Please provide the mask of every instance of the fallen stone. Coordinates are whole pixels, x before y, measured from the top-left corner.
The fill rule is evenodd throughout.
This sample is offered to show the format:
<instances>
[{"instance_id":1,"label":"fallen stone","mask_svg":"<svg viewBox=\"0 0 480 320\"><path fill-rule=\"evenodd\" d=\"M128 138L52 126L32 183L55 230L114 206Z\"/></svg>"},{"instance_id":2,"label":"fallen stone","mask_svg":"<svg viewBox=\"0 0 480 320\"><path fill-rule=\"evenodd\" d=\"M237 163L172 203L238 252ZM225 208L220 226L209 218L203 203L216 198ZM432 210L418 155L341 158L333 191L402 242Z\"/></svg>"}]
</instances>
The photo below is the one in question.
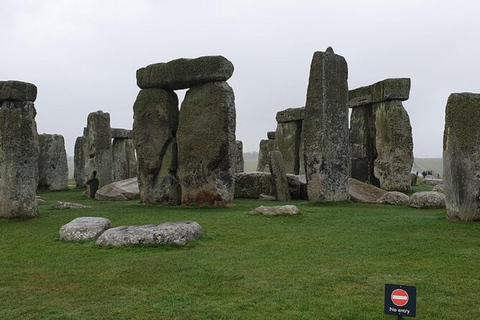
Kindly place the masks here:
<instances>
[{"instance_id":1,"label":"fallen stone","mask_svg":"<svg viewBox=\"0 0 480 320\"><path fill-rule=\"evenodd\" d=\"M178 59L165 63L161 63L153 64L141 69L137 70L137 84L141 89L154 88L162 88L168 90L173 90L184 89L204 84L209 82L226 81L232 76L234 70L234 66L229 60L222 56L206 56L193 59Z\"/></svg>"},{"instance_id":2,"label":"fallen stone","mask_svg":"<svg viewBox=\"0 0 480 320\"><path fill-rule=\"evenodd\" d=\"M440 192L441 193L445 193L444 186L444 184L442 183L440 184L438 184L433 187L432 191Z\"/></svg>"},{"instance_id":3,"label":"fallen stone","mask_svg":"<svg viewBox=\"0 0 480 320\"><path fill-rule=\"evenodd\" d=\"M111 183L101 188L96 192L95 199L99 200L108 201L122 201L136 199L140 199L140 194L138 182L137 177L127 179Z\"/></svg>"},{"instance_id":4,"label":"fallen stone","mask_svg":"<svg viewBox=\"0 0 480 320\"><path fill-rule=\"evenodd\" d=\"M193 240L197 239L202 235L203 231L202 227L197 222L191 221L186 221L184 222L170 222L159 224L155 224L139 226L123 226L109 229L106 231L97 239L96 244L101 247L112 246L118 247L122 246L143 245L158 245L169 244L184 245Z\"/></svg>"},{"instance_id":5,"label":"fallen stone","mask_svg":"<svg viewBox=\"0 0 480 320\"><path fill-rule=\"evenodd\" d=\"M275 196L270 195L260 194L259 196L259 200L268 201L275 201L277 200Z\"/></svg>"},{"instance_id":6,"label":"fallen stone","mask_svg":"<svg viewBox=\"0 0 480 320\"><path fill-rule=\"evenodd\" d=\"M402 206L408 206L410 202L410 197L407 195L401 192L395 191L389 191L391 192L386 192L377 202L382 204L386 204Z\"/></svg>"},{"instance_id":7,"label":"fallen stone","mask_svg":"<svg viewBox=\"0 0 480 320\"><path fill-rule=\"evenodd\" d=\"M381 189L370 184L365 183L349 177L349 190L350 200L354 202L374 203L378 201L386 192L385 190Z\"/></svg>"},{"instance_id":8,"label":"fallen stone","mask_svg":"<svg viewBox=\"0 0 480 320\"><path fill-rule=\"evenodd\" d=\"M102 234L103 232L111 227L111 223L108 219L100 217L79 217L66 224L61 227L59 232L60 236L60 240L65 241L74 241L87 240L96 238Z\"/></svg>"},{"instance_id":9,"label":"fallen stone","mask_svg":"<svg viewBox=\"0 0 480 320\"><path fill-rule=\"evenodd\" d=\"M410 198L410 207L415 208L423 209L434 208L445 208L445 195L442 193L431 191L425 191L421 192L417 192L413 194Z\"/></svg>"},{"instance_id":10,"label":"fallen stone","mask_svg":"<svg viewBox=\"0 0 480 320\"><path fill-rule=\"evenodd\" d=\"M89 208L91 207L87 206L81 204L68 202L56 201L53 206L54 209L78 209Z\"/></svg>"},{"instance_id":11,"label":"fallen stone","mask_svg":"<svg viewBox=\"0 0 480 320\"><path fill-rule=\"evenodd\" d=\"M282 206L274 206L270 207L264 206L257 207L257 208L249 212L250 215L266 215L270 216L287 215L299 215L300 213L299 209L296 206L292 205L286 205Z\"/></svg>"},{"instance_id":12,"label":"fallen stone","mask_svg":"<svg viewBox=\"0 0 480 320\"><path fill-rule=\"evenodd\" d=\"M33 84L25 82L9 80L10 81L0 81L0 105L2 101L29 101L33 102L36 100L37 92L37 87Z\"/></svg>"},{"instance_id":13,"label":"fallen stone","mask_svg":"<svg viewBox=\"0 0 480 320\"><path fill-rule=\"evenodd\" d=\"M434 186L439 184L443 184L443 179L425 179L419 184L422 185L432 185Z\"/></svg>"},{"instance_id":14,"label":"fallen stone","mask_svg":"<svg viewBox=\"0 0 480 320\"><path fill-rule=\"evenodd\" d=\"M247 198L258 199L261 194L272 195L275 193L273 185L273 181L271 173L263 172L244 172L235 174L235 198ZM299 176L287 174L287 178L290 192L290 199L307 199L301 197L301 191L302 185L306 187L306 183L300 181Z\"/></svg>"},{"instance_id":15,"label":"fallen stone","mask_svg":"<svg viewBox=\"0 0 480 320\"><path fill-rule=\"evenodd\" d=\"M352 108L370 104L393 100L399 100L401 101L408 100L411 84L411 80L408 78L400 78L396 79L386 79L371 85L354 89L349 91L348 96L349 107Z\"/></svg>"}]
</instances>

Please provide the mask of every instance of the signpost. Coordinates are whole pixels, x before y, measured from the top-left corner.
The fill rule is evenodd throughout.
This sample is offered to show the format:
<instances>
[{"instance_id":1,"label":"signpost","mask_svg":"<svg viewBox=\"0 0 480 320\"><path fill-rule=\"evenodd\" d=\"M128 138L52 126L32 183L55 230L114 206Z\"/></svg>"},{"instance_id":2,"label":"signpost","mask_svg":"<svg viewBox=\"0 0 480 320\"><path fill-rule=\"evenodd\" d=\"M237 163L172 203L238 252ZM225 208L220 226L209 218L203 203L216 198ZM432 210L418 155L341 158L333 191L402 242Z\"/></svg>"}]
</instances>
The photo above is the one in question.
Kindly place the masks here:
<instances>
[{"instance_id":1,"label":"signpost","mask_svg":"<svg viewBox=\"0 0 480 320\"><path fill-rule=\"evenodd\" d=\"M384 308L385 314L390 315L397 315L399 320L405 317L416 317L416 287L410 286L401 285L385 284L385 301Z\"/></svg>"}]
</instances>

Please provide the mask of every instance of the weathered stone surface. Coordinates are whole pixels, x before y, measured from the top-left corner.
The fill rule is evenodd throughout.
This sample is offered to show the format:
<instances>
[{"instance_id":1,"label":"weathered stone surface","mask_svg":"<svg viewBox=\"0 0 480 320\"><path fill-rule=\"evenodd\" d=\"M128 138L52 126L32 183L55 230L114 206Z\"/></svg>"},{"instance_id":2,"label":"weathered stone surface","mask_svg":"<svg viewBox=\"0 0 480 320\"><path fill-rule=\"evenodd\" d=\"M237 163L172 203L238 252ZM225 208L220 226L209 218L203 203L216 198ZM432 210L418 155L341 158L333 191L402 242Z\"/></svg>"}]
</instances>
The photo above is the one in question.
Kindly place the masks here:
<instances>
[{"instance_id":1,"label":"weathered stone surface","mask_svg":"<svg viewBox=\"0 0 480 320\"><path fill-rule=\"evenodd\" d=\"M267 132L267 138L272 140L276 138L276 131L271 131Z\"/></svg>"},{"instance_id":2,"label":"weathered stone surface","mask_svg":"<svg viewBox=\"0 0 480 320\"><path fill-rule=\"evenodd\" d=\"M261 140L259 146L259 152L257 166L257 171L260 172L269 172L269 152L274 151L275 149L275 140L270 139L268 140Z\"/></svg>"},{"instance_id":3,"label":"weathered stone surface","mask_svg":"<svg viewBox=\"0 0 480 320\"><path fill-rule=\"evenodd\" d=\"M273 185L273 181L271 173L263 172L245 172L235 174L235 198L252 198L257 199L261 194L272 195L275 193ZM290 199L302 199L306 200L307 196L302 197L301 190L302 186L306 187L306 182L301 180L302 176L298 176L287 173L287 177L290 194Z\"/></svg>"},{"instance_id":4,"label":"weathered stone surface","mask_svg":"<svg viewBox=\"0 0 480 320\"><path fill-rule=\"evenodd\" d=\"M111 137L114 139L132 139L133 137L132 130L125 129L119 128L111 128Z\"/></svg>"},{"instance_id":5,"label":"weathered stone surface","mask_svg":"<svg viewBox=\"0 0 480 320\"><path fill-rule=\"evenodd\" d=\"M376 131L376 145L377 157L374 162L374 171L375 177L379 180L381 188L390 191L408 191L411 187L411 179L410 175L413 162L413 148L412 129L410 123L409 117L401 102L397 101L386 102L374 105L376 117L375 123Z\"/></svg>"},{"instance_id":6,"label":"weathered stone surface","mask_svg":"<svg viewBox=\"0 0 480 320\"><path fill-rule=\"evenodd\" d=\"M56 201L53 206L54 209L76 209L91 208L88 206L82 205L82 204L67 202L60 201Z\"/></svg>"},{"instance_id":7,"label":"weathered stone surface","mask_svg":"<svg viewBox=\"0 0 480 320\"><path fill-rule=\"evenodd\" d=\"M302 138L302 121L293 121L291 122L286 122L278 123L277 127L275 143L275 149L281 152L284 161L285 167L286 172L292 174L299 174L300 170L300 150Z\"/></svg>"},{"instance_id":8,"label":"weathered stone surface","mask_svg":"<svg viewBox=\"0 0 480 320\"><path fill-rule=\"evenodd\" d=\"M62 226L59 231L60 240L65 241L73 241L88 240L96 238L103 233L103 232L111 227L111 223L108 219L100 217L79 217Z\"/></svg>"},{"instance_id":9,"label":"weathered stone surface","mask_svg":"<svg viewBox=\"0 0 480 320\"><path fill-rule=\"evenodd\" d=\"M427 179L427 178L421 181L420 185L432 185L434 186L439 184L443 184L443 179Z\"/></svg>"},{"instance_id":10,"label":"weathered stone surface","mask_svg":"<svg viewBox=\"0 0 480 320\"><path fill-rule=\"evenodd\" d=\"M87 120L87 133L86 137L87 147L86 147L88 158L85 168L85 176L84 180L88 181L94 178L94 172L100 188L112 182L113 182L112 167L113 162L112 153L112 147L110 121L110 114L100 111L89 113Z\"/></svg>"},{"instance_id":11,"label":"weathered stone surface","mask_svg":"<svg viewBox=\"0 0 480 320\"><path fill-rule=\"evenodd\" d=\"M137 85L143 89L156 87L171 90L184 89L204 84L209 82L220 81L227 81L232 75L234 70L234 66L229 60L222 56L205 56L194 59L178 59L165 63L161 63L153 64L141 69L137 70Z\"/></svg>"},{"instance_id":12,"label":"weathered stone surface","mask_svg":"<svg viewBox=\"0 0 480 320\"><path fill-rule=\"evenodd\" d=\"M434 208L445 208L445 195L442 193L431 191L424 191L422 192L417 192L413 194L410 198L410 207L415 208L423 209Z\"/></svg>"},{"instance_id":13,"label":"weathered stone surface","mask_svg":"<svg viewBox=\"0 0 480 320\"><path fill-rule=\"evenodd\" d=\"M243 149L243 145L242 141L236 140L235 143L236 147L235 154L235 173L244 172L244 166Z\"/></svg>"},{"instance_id":14,"label":"weathered stone surface","mask_svg":"<svg viewBox=\"0 0 480 320\"><path fill-rule=\"evenodd\" d=\"M386 79L369 86L362 87L349 91L348 96L349 107L352 108L386 101L397 100L403 101L408 100L411 84L410 78L398 78L396 79Z\"/></svg>"},{"instance_id":15,"label":"weathered stone surface","mask_svg":"<svg viewBox=\"0 0 480 320\"><path fill-rule=\"evenodd\" d=\"M140 199L140 193L138 184L138 180L135 176L134 178L127 179L111 183L101 188L97 191L95 195L95 199L99 200L108 201L121 201L135 199Z\"/></svg>"},{"instance_id":16,"label":"weathered stone surface","mask_svg":"<svg viewBox=\"0 0 480 320\"><path fill-rule=\"evenodd\" d=\"M113 140L112 151L113 163L112 167L112 171L113 181L119 181L135 177L137 176L137 161L135 155L135 150L134 141L130 139L124 139L116 138Z\"/></svg>"},{"instance_id":17,"label":"weathered stone surface","mask_svg":"<svg viewBox=\"0 0 480 320\"><path fill-rule=\"evenodd\" d=\"M334 53L330 47L326 52L315 52L312 60L306 101L304 125L304 141L306 172L309 201L313 202L334 201L344 201L348 199L348 178L350 174L348 136L348 105L347 64L344 58Z\"/></svg>"},{"instance_id":18,"label":"weathered stone surface","mask_svg":"<svg viewBox=\"0 0 480 320\"><path fill-rule=\"evenodd\" d=\"M10 80L8 81L0 81L0 105L4 101L29 101L33 102L36 100L37 92L37 88L34 84L18 81Z\"/></svg>"},{"instance_id":19,"label":"weathered stone surface","mask_svg":"<svg viewBox=\"0 0 480 320\"><path fill-rule=\"evenodd\" d=\"M275 196L269 195L260 194L259 196L259 200L266 201L275 201L277 200Z\"/></svg>"},{"instance_id":20,"label":"weathered stone surface","mask_svg":"<svg viewBox=\"0 0 480 320\"><path fill-rule=\"evenodd\" d=\"M410 197L407 195L401 192L395 191L389 191L391 192L386 192L377 202L382 204L386 204L402 206L408 206L410 202Z\"/></svg>"},{"instance_id":21,"label":"weathered stone surface","mask_svg":"<svg viewBox=\"0 0 480 320\"><path fill-rule=\"evenodd\" d=\"M85 166L88 160L87 142L85 137L81 136L76 138L74 149L74 178L77 188L86 187L87 177L85 173Z\"/></svg>"},{"instance_id":22,"label":"weathered stone surface","mask_svg":"<svg viewBox=\"0 0 480 320\"><path fill-rule=\"evenodd\" d=\"M303 121L305 117L305 107L301 107L297 108L290 108L277 112L276 117L277 122L279 123L297 121Z\"/></svg>"},{"instance_id":23,"label":"weathered stone surface","mask_svg":"<svg viewBox=\"0 0 480 320\"><path fill-rule=\"evenodd\" d=\"M441 193L445 193L445 187L443 183L439 184L438 184L433 187L432 191L440 192Z\"/></svg>"},{"instance_id":24,"label":"weathered stone surface","mask_svg":"<svg viewBox=\"0 0 480 320\"><path fill-rule=\"evenodd\" d=\"M354 202L376 203L386 192L386 191L374 186L370 184L365 183L349 177L349 190L350 200Z\"/></svg>"},{"instance_id":25,"label":"weathered stone surface","mask_svg":"<svg viewBox=\"0 0 480 320\"><path fill-rule=\"evenodd\" d=\"M445 114L445 126L443 140L443 176L444 180L447 214L448 219L457 219L465 221L480 221L480 215L480 124L480 94L470 93L452 93L448 99Z\"/></svg>"},{"instance_id":26,"label":"weathered stone surface","mask_svg":"<svg viewBox=\"0 0 480 320\"><path fill-rule=\"evenodd\" d=\"M234 96L232 88L225 82L212 82L200 86L192 87L186 94L182 103L177 134L178 146L178 176L181 186L182 204L193 205L226 206L232 203L234 194L235 164L235 132L236 120Z\"/></svg>"},{"instance_id":27,"label":"weathered stone surface","mask_svg":"<svg viewBox=\"0 0 480 320\"><path fill-rule=\"evenodd\" d=\"M158 245L169 244L184 245L191 241L199 238L203 234L203 229L197 222L191 221L187 221L183 222L172 222L140 226L123 226L109 229L106 231L97 239L96 244L101 247L112 246L118 247L122 246L143 245Z\"/></svg>"},{"instance_id":28,"label":"weathered stone surface","mask_svg":"<svg viewBox=\"0 0 480 320\"><path fill-rule=\"evenodd\" d=\"M37 129L35 119L36 111L32 102L19 102L5 101L1 104L0 111L0 217L23 217L35 216L39 214L38 204L35 197L38 183L38 167L39 147Z\"/></svg>"},{"instance_id":29,"label":"weathered stone surface","mask_svg":"<svg viewBox=\"0 0 480 320\"><path fill-rule=\"evenodd\" d=\"M178 126L178 119L179 115L177 95L173 92L160 89L145 89L140 91L134 105L134 118L133 131L139 171L138 177L141 201L145 203L158 203L176 205L180 204L180 188L177 177L177 169L178 165L176 133Z\"/></svg>"},{"instance_id":30,"label":"weathered stone surface","mask_svg":"<svg viewBox=\"0 0 480 320\"><path fill-rule=\"evenodd\" d=\"M290 194L288 182L283 161L282 154L278 151L273 151L269 153L270 162L270 169L271 175L273 182L274 195L278 201L290 201Z\"/></svg>"},{"instance_id":31,"label":"weathered stone surface","mask_svg":"<svg viewBox=\"0 0 480 320\"><path fill-rule=\"evenodd\" d=\"M289 215L299 215L300 213L299 209L296 206L292 205L285 205L283 206L275 206L271 207L267 206L261 206L249 212L250 215L266 215L270 216Z\"/></svg>"},{"instance_id":32,"label":"weathered stone surface","mask_svg":"<svg viewBox=\"0 0 480 320\"><path fill-rule=\"evenodd\" d=\"M38 188L42 189L43 188L50 190L61 190L68 189L68 164L64 138L62 135L54 134L41 134L38 136L39 142L39 160L38 164L39 170Z\"/></svg>"},{"instance_id":33,"label":"weathered stone surface","mask_svg":"<svg viewBox=\"0 0 480 320\"><path fill-rule=\"evenodd\" d=\"M37 198L37 201L38 205L45 205L46 203L47 202L43 199L39 198Z\"/></svg>"}]
</instances>

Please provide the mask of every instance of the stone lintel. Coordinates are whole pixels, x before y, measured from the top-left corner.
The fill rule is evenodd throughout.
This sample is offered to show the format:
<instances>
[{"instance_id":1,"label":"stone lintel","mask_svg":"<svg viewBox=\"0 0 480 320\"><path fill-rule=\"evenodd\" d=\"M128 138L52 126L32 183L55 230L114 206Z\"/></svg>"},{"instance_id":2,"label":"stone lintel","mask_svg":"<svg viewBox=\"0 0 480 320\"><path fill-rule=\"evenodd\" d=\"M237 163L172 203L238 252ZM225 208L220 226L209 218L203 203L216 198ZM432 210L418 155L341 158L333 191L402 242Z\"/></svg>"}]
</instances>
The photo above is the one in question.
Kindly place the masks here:
<instances>
[{"instance_id":1,"label":"stone lintel","mask_svg":"<svg viewBox=\"0 0 480 320\"><path fill-rule=\"evenodd\" d=\"M0 101L29 101L33 102L36 100L37 92L37 87L33 84L25 82L18 81L12 80L6 81L0 81Z\"/></svg>"},{"instance_id":2,"label":"stone lintel","mask_svg":"<svg viewBox=\"0 0 480 320\"><path fill-rule=\"evenodd\" d=\"M411 81L410 78L391 78L383 80L371 85L357 88L349 91L349 107L352 108L386 101L397 100L403 101L408 99L411 85Z\"/></svg>"},{"instance_id":3,"label":"stone lintel","mask_svg":"<svg viewBox=\"0 0 480 320\"><path fill-rule=\"evenodd\" d=\"M276 117L277 122L280 123L285 122L300 121L304 120L305 116L305 107L299 107L297 108L290 108L277 112Z\"/></svg>"},{"instance_id":4,"label":"stone lintel","mask_svg":"<svg viewBox=\"0 0 480 320\"><path fill-rule=\"evenodd\" d=\"M131 139L132 137L132 130L125 129L119 128L111 128L111 137L114 139Z\"/></svg>"}]
</instances>

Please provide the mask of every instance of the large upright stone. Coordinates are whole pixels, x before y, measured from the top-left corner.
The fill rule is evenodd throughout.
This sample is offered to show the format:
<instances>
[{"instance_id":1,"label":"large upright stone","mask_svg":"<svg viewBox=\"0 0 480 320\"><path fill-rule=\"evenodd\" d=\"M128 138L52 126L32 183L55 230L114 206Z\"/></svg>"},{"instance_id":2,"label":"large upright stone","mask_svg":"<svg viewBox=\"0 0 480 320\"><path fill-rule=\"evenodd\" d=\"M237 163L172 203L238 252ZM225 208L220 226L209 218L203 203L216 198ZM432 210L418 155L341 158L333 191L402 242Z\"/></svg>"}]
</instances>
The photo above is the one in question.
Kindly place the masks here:
<instances>
[{"instance_id":1,"label":"large upright stone","mask_svg":"<svg viewBox=\"0 0 480 320\"><path fill-rule=\"evenodd\" d=\"M349 154L348 149L348 104L347 63L343 57L335 54L330 47L324 52L314 52L310 72L305 111L304 130L304 143L307 184L309 201L313 202L334 201L341 201L348 200Z\"/></svg>"},{"instance_id":2,"label":"large upright stone","mask_svg":"<svg viewBox=\"0 0 480 320\"><path fill-rule=\"evenodd\" d=\"M85 173L85 166L88 160L87 141L85 136L81 136L76 139L74 147L74 178L77 188L85 187L87 180L86 181L87 176Z\"/></svg>"},{"instance_id":3,"label":"large upright stone","mask_svg":"<svg viewBox=\"0 0 480 320\"><path fill-rule=\"evenodd\" d=\"M156 87L171 90L184 89L215 81L227 81L232 75L234 70L234 66L229 60L222 56L206 56L193 59L178 59L165 63L159 63L150 65L137 71L137 85L143 89Z\"/></svg>"},{"instance_id":4,"label":"large upright stone","mask_svg":"<svg viewBox=\"0 0 480 320\"><path fill-rule=\"evenodd\" d=\"M18 81L10 80L8 81L0 81L0 105L4 101L29 101L33 102L36 100L37 92L37 88L34 84Z\"/></svg>"},{"instance_id":5,"label":"large upright stone","mask_svg":"<svg viewBox=\"0 0 480 320\"><path fill-rule=\"evenodd\" d=\"M235 141L236 146L235 155L235 173L245 172L244 171L244 166L243 149L243 145L242 141L238 140Z\"/></svg>"},{"instance_id":6,"label":"large upright stone","mask_svg":"<svg viewBox=\"0 0 480 320\"><path fill-rule=\"evenodd\" d=\"M374 171L375 177L379 179L380 187L385 190L390 191L408 191L411 187L411 177L410 175L413 162L413 147L412 130L407 112L403 107L401 101L396 100L388 102L374 104L373 108L375 109L376 145L377 156L374 162Z\"/></svg>"},{"instance_id":7,"label":"large upright stone","mask_svg":"<svg viewBox=\"0 0 480 320\"><path fill-rule=\"evenodd\" d=\"M135 155L135 150L134 141L130 139L115 138L113 141L112 151L113 155L113 165L112 167L113 181L119 181L135 177L137 177L137 161Z\"/></svg>"},{"instance_id":8,"label":"large upright stone","mask_svg":"<svg viewBox=\"0 0 480 320\"><path fill-rule=\"evenodd\" d=\"M138 164L138 177L141 201L145 203L157 203L175 205L180 204L180 189L177 177L177 145L176 136L179 115L177 94L158 88L140 90L134 105L134 117L133 132Z\"/></svg>"},{"instance_id":9,"label":"large upright stone","mask_svg":"<svg viewBox=\"0 0 480 320\"><path fill-rule=\"evenodd\" d=\"M113 182L112 169L113 160L112 159L112 145L111 138L110 117L109 113L98 111L89 114L87 120L87 133L86 138L87 144L86 151L87 149L88 160L85 167L85 179L88 181L96 176L100 188Z\"/></svg>"},{"instance_id":10,"label":"large upright stone","mask_svg":"<svg viewBox=\"0 0 480 320\"><path fill-rule=\"evenodd\" d=\"M459 219L465 221L480 221L480 146L480 94L468 93L454 93L449 96L446 107L445 118L445 126L443 140L443 166L444 188L447 212L447 217L451 219Z\"/></svg>"},{"instance_id":11,"label":"large upright stone","mask_svg":"<svg viewBox=\"0 0 480 320\"><path fill-rule=\"evenodd\" d=\"M186 94L181 108L179 126L177 135L179 164L178 173L182 191L182 204L196 205L226 206L231 204L234 196L235 131L236 121L234 95L232 88L225 82L213 82L198 86L192 87Z\"/></svg>"},{"instance_id":12,"label":"large upright stone","mask_svg":"<svg viewBox=\"0 0 480 320\"><path fill-rule=\"evenodd\" d=\"M302 137L302 126L305 115L305 108L292 108L281 111L279 111L276 116L277 124L275 143L275 149L281 152L282 154L286 172L289 173L298 175L300 171L301 163L303 159L300 154L301 153Z\"/></svg>"},{"instance_id":13,"label":"large upright stone","mask_svg":"<svg viewBox=\"0 0 480 320\"><path fill-rule=\"evenodd\" d=\"M259 152L258 156L257 169L255 169L259 172L269 172L269 152L276 150L275 149L275 139L270 139L270 137L275 137L275 135L269 135L269 139L267 140L261 140L259 146Z\"/></svg>"},{"instance_id":14,"label":"large upright stone","mask_svg":"<svg viewBox=\"0 0 480 320\"><path fill-rule=\"evenodd\" d=\"M270 166L270 170L273 182L273 187L277 201L290 201L290 195L289 186L282 154L280 151L273 151L269 153Z\"/></svg>"},{"instance_id":15,"label":"large upright stone","mask_svg":"<svg viewBox=\"0 0 480 320\"><path fill-rule=\"evenodd\" d=\"M39 148L37 129L35 120L36 112L33 102L28 101L24 102L20 101L5 101L1 104L0 111L0 217L4 217L37 216L39 212L36 196L36 191L38 183L38 170Z\"/></svg>"},{"instance_id":16,"label":"large upright stone","mask_svg":"<svg viewBox=\"0 0 480 320\"><path fill-rule=\"evenodd\" d=\"M39 175L38 186L41 190L43 188L50 190L61 190L68 189L68 164L64 138L62 135L54 134L41 134L37 137L39 138L39 163L38 161Z\"/></svg>"}]
</instances>

